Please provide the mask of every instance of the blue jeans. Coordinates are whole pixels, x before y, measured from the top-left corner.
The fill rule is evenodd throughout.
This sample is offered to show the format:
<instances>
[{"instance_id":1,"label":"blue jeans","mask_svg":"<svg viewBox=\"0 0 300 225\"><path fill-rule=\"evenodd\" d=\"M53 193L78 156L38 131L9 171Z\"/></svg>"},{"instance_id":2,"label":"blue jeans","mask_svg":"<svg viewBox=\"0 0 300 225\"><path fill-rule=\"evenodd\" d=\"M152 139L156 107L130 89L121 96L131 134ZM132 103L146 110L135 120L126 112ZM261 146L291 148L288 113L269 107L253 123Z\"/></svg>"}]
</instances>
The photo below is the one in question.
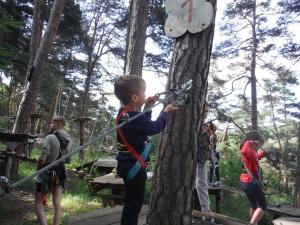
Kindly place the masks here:
<instances>
[{"instance_id":1,"label":"blue jeans","mask_svg":"<svg viewBox=\"0 0 300 225\"><path fill-rule=\"evenodd\" d=\"M212 165L211 163L210 165L210 173L209 182L212 183L213 176L214 170L215 170L216 175L217 179L217 181L220 181L220 178L219 165L216 165L216 168L214 169Z\"/></svg>"}]
</instances>

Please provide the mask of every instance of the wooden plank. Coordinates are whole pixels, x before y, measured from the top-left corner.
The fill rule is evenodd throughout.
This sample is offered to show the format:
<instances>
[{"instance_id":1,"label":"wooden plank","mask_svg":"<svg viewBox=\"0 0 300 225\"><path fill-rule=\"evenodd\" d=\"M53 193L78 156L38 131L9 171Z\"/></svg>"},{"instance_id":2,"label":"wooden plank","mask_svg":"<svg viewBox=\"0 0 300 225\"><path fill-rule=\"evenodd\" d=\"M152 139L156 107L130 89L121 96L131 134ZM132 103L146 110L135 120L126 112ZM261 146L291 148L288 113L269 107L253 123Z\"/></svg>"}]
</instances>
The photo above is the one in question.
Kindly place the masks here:
<instances>
[{"instance_id":1,"label":"wooden plank","mask_svg":"<svg viewBox=\"0 0 300 225\"><path fill-rule=\"evenodd\" d=\"M212 218L214 218L215 223L217 223L227 225L245 225L249 224L249 223L233 218L223 215L217 213L213 213L214 215L215 216L208 215L210 214L200 212L195 210L193 210L193 217L201 220L204 215L206 219L206 220L211 221Z\"/></svg>"},{"instance_id":2,"label":"wooden plank","mask_svg":"<svg viewBox=\"0 0 300 225\"><path fill-rule=\"evenodd\" d=\"M95 167L109 167L113 168L117 166L117 160L114 159L108 156L106 156L99 158L94 164Z\"/></svg>"},{"instance_id":3,"label":"wooden plank","mask_svg":"<svg viewBox=\"0 0 300 225\"><path fill-rule=\"evenodd\" d=\"M115 184L113 185L117 184L124 185L124 183L123 179L118 177L116 178L113 173L112 173L99 177L95 178L89 182L92 184L96 183L99 184L105 184L109 183L110 184Z\"/></svg>"},{"instance_id":4,"label":"wooden plank","mask_svg":"<svg viewBox=\"0 0 300 225\"><path fill-rule=\"evenodd\" d=\"M299 225L300 223L300 218L288 217L282 217L280 218L279 218L273 221L273 224L276 225Z\"/></svg>"},{"instance_id":5,"label":"wooden plank","mask_svg":"<svg viewBox=\"0 0 300 225\"><path fill-rule=\"evenodd\" d=\"M37 163L37 160L34 158L29 158L25 155L20 155L15 152L1 151L0 154L3 155L14 158L29 162L33 163Z\"/></svg>"},{"instance_id":6,"label":"wooden plank","mask_svg":"<svg viewBox=\"0 0 300 225\"><path fill-rule=\"evenodd\" d=\"M91 220L95 218L102 217L108 215L122 212L123 208L123 206L113 206L115 207L108 208L104 208L99 210L95 210L88 212L83 213L81 214L75 215L68 217L68 224L70 225L77 224L84 221Z\"/></svg>"},{"instance_id":7,"label":"wooden plank","mask_svg":"<svg viewBox=\"0 0 300 225\"><path fill-rule=\"evenodd\" d=\"M267 210L268 211L275 214L280 215L284 215L296 217L300 217L300 208L296 208L292 206L283 206L279 208L277 207L268 207Z\"/></svg>"},{"instance_id":8,"label":"wooden plank","mask_svg":"<svg viewBox=\"0 0 300 225\"><path fill-rule=\"evenodd\" d=\"M118 198L123 199L124 197L119 195L107 194L93 194L93 196L103 197Z\"/></svg>"},{"instance_id":9,"label":"wooden plank","mask_svg":"<svg viewBox=\"0 0 300 225\"><path fill-rule=\"evenodd\" d=\"M123 206L116 206L114 207L108 208L104 208L99 210L95 210L90 212L83 213L78 215L70 216L68 219L68 225L95 225L93 224L102 225L119 225L121 220L121 215L123 208ZM148 206L147 205L143 205L139 216L139 220L138 225L142 225L145 224L148 210Z\"/></svg>"}]
</instances>

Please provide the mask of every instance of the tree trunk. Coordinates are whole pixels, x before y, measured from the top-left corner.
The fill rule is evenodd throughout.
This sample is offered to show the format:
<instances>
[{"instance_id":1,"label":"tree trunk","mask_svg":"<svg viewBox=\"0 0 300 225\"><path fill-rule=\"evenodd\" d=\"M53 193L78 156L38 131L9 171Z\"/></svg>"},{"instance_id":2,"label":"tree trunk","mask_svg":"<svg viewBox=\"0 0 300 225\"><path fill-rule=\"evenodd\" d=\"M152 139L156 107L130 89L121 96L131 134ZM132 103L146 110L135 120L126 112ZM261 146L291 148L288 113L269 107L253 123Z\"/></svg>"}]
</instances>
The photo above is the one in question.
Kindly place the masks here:
<instances>
[{"instance_id":1,"label":"tree trunk","mask_svg":"<svg viewBox=\"0 0 300 225\"><path fill-rule=\"evenodd\" d=\"M299 208L300 208L300 124L298 124L298 143L297 160L297 166L295 172L296 170L295 178L294 201L294 207Z\"/></svg>"},{"instance_id":2,"label":"tree trunk","mask_svg":"<svg viewBox=\"0 0 300 225\"><path fill-rule=\"evenodd\" d=\"M251 60L251 114L252 130L254 130L258 131L257 109L257 99L256 80L256 55L257 49L256 30L256 0L254 0L253 18L252 25L252 41Z\"/></svg>"},{"instance_id":3,"label":"tree trunk","mask_svg":"<svg viewBox=\"0 0 300 225\"><path fill-rule=\"evenodd\" d=\"M148 8L149 0L132 0L130 10L131 8L130 16L130 20L128 30L129 33L127 43L126 50L127 48L126 57L126 61L125 74L142 76L143 62L144 58L145 46L146 37L147 19L147 12Z\"/></svg>"},{"instance_id":4,"label":"tree trunk","mask_svg":"<svg viewBox=\"0 0 300 225\"><path fill-rule=\"evenodd\" d=\"M193 83L190 91L191 101L189 105L179 107L179 110L169 115L167 123L158 144L158 149L155 166L148 218L147 217L148 224L154 225L180 225L191 224L192 210L192 194L195 187L196 170L197 166L196 158L196 154L200 144L199 139L201 129L202 113L207 85L214 32L215 16L214 16L212 24L202 32L194 34L187 32L182 36L176 39L168 78L168 84L166 89L173 88L181 89L181 85L192 79ZM216 10L216 0L209 1Z\"/></svg>"},{"instance_id":5,"label":"tree trunk","mask_svg":"<svg viewBox=\"0 0 300 225\"><path fill-rule=\"evenodd\" d=\"M285 132L285 146L283 152L283 159L284 159L283 163L285 163L289 161L289 157L288 159L289 154L289 150L288 146L289 140L289 133L287 129ZM284 193L288 195L290 195L289 193L288 182L289 184L288 174L289 173L284 173ZM287 113L286 104L287 104L286 99L286 92L284 87L283 93L284 113L284 118L286 122L287 117ZM287 124L286 125L287 127Z\"/></svg>"},{"instance_id":6,"label":"tree trunk","mask_svg":"<svg viewBox=\"0 0 300 225\"><path fill-rule=\"evenodd\" d=\"M92 74L93 69L89 69L89 70L85 83L85 90L84 94L81 108L80 117L85 117L87 106L89 98L89 93L91 80ZM80 123L80 146L84 145L85 143L85 123L86 122L82 121ZM79 156L81 160L84 160L86 152L84 149L80 151Z\"/></svg>"},{"instance_id":7,"label":"tree trunk","mask_svg":"<svg viewBox=\"0 0 300 225\"><path fill-rule=\"evenodd\" d=\"M229 127L229 122L228 124L227 122L226 127L223 138L222 139L221 144L222 144L226 141L228 133Z\"/></svg>"},{"instance_id":8,"label":"tree trunk","mask_svg":"<svg viewBox=\"0 0 300 225\"><path fill-rule=\"evenodd\" d=\"M28 77L28 81L25 88L26 92L24 93L18 110L16 119L13 130L13 133L28 133L28 119L29 119L33 104L36 100L40 86L45 66L48 55L55 36L57 31L63 9L65 4L65 0L55 0L51 9L51 13L45 33L40 47L38 50L34 64L34 69ZM11 178L13 179L17 178L18 168L18 160L14 162L11 168ZM20 154L22 152L16 152Z\"/></svg>"}]
</instances>

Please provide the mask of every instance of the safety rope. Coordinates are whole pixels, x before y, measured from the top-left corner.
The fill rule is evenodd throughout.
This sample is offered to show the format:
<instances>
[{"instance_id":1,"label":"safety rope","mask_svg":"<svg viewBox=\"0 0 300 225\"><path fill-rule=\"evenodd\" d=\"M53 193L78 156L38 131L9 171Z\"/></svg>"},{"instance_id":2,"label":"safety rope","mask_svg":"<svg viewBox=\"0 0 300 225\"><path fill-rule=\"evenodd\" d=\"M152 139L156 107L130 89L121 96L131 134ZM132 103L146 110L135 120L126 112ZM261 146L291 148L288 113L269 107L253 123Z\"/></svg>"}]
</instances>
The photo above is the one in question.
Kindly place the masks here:
<instances>
[{"instance_id":1,"label":"safety rope","mask_svg":"<svg viewBox=\"0 0 300 225\"><path fill-rule=\"evenodd\" d=\"M98 141L112 133L126 124L142 115L151 110L155 107L162 103L167 105L170 101L170 100L174 101L175 100L175 104L183 104L182 102L184 97L182 94L183 92L187 99L187 95L186 91L191 88L192 82L192 80L191 80L185 84L182 85L182 90L178 90L172 89L168 96L167 94L164 99L160 99L160 98L157 99L159 102L149 107L143 111L136 115L130 118L128 116L125 121L103 134L85 144L81 146L75 150L67 154L59 159L44 167L36 172L13 184L9 186L9 190L11 190L28 181L35 177L62 161L68 158L87 147L92 144ZM0 190L0 196L2 196L5 192L5 190ZM162 93L158 94L156 95L158 96ZM179 102L176 102L177 98Z\"/></svg>"},{"instance_id":2,"label":"safety rope","mask_svg":"<svg viewBox=\"0 0 300 225\"><path fill-rule=\"evenodd\" d=\"M106 127L105 130L106 131L107 131L111 121L112 117L110 117L109 122L108 122ZM91 175L92 172L96 161L94 159L94 163L93 163L89 174ZM104 136L101 141L100 146L103 144ZM99 153L99 151L97 151L95 158L97 158L97 157Z\"/></svg>"},{"instance_id":3,"label":"safety rope","mask_svg":"<svg viewBox=\"0 0 300 225\"><path fill-rule=\"evenodd\" d=\"M220 110L218 109L218 105L215 103L211 103L207 105L209 106L216 109L218 113L218 117L217 115L219 121L224 122L233 123L240 131L246 135L246 137L253 141L254 141L240 126L230 117L226 115ZM273 152L268 152L259 145L259 148L266 153L267 153L266 156L267 159L269 164L279 170L281 169L279 165L280 163L285 164L278 158L280 157L276 156Z\"/></svg>"}]
</instances>

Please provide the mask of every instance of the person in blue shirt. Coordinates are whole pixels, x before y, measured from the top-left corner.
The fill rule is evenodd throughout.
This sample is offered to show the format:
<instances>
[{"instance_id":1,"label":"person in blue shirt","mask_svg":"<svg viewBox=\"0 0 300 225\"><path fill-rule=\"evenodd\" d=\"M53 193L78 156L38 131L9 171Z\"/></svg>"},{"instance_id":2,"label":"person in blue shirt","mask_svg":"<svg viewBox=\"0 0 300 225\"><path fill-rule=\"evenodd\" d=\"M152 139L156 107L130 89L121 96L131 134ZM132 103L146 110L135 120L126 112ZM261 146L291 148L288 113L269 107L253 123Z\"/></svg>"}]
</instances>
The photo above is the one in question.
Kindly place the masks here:
<instances>
[{"instance_id":1,"label":"person in blue shirt","mask_svg":"<svg viewBox=\"0 0 300 225\"><path fill-rule=\"evenodd\" d=\"M145 150L145 148L148 136L160 133L164 129L169 112L170 113L177 109L172 103L166 106L155 121L151 121L151 111L149 111L126 124L118 129L117 138L118 145L117 146L118 153L116 158L118 162L117 169L117 175L124 179L125 188L124 205L121 218L121 225L138 225L138 216L144 201L145 187L147 178L146 169L147 161L148 163L150 159L148 154L145 160L139 158ZM153 106L156 100L156 97L150 97L146 99L145 93L146 89L146 83L142 77L134 75L122 75L115 80L114 87L114 93L123 105L120 109L117 118L117 125L123 123L126 119L122 115L127 114L131 118L139 114L138 110L145 104L145 108ZM137 170L133 169L138 165Z\"/></svg>"},{"instance_id":2,"label":"person in blue shirt","mask_svg":"<svg viewBox=\"0 0 300 225\"><path fill-rule=\"evenodd\" d=\"M210 165L210 173L209 182L208 186L210 187L215 186L217 187L222 186L220 180L219 162L220 158L220 154L215 148L213 151L213 157L217 160L215 161L211 160ZM217 180L213 185L212 179L213 181L213 178L214 170L216 175Z\"/></svg>"}]
</instances>

